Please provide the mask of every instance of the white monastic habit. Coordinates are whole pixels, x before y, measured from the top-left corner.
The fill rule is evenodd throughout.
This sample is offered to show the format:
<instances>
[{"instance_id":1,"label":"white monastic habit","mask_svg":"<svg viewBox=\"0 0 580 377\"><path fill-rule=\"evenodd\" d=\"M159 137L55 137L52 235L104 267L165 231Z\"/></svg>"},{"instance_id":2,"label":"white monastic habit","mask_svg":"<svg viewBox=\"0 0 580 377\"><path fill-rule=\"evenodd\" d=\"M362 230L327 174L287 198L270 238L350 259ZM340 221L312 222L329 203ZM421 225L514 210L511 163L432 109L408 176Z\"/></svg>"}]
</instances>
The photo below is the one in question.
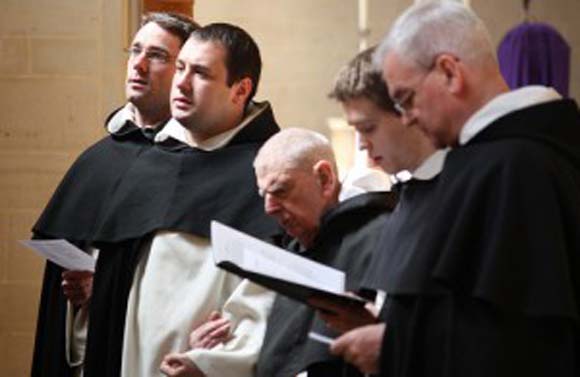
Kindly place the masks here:
<instances>
[{"instance_id":1,"label":"white monastic habit","mask_svg":"<svg viewBox=\"0 0 580 377\"><path fill-rule=\"evenodd\" d=\"M238 377L251 376L259 353L265 332L267 319L274 297L274 293L245 280L240 282L239 278L214 266L209 239L179 232L159 231L145 248L135 274L128 301L123 351L122 377L141 376L160 376L159 368L164 356L170 353L185 352L202 372L209 377ZM232 322L232 339L211 349L199 349L189 350L188 341L190 332L205 321L213 310L221 311L223 316ZM194 147L210 151L222 147L252 118L263 109L254 108L252 114L237 128L212 138L201 145L193 143L187 136L182 126L172 119L155 138L160 142L170 137Z\"/></svg>"}]
</instances>

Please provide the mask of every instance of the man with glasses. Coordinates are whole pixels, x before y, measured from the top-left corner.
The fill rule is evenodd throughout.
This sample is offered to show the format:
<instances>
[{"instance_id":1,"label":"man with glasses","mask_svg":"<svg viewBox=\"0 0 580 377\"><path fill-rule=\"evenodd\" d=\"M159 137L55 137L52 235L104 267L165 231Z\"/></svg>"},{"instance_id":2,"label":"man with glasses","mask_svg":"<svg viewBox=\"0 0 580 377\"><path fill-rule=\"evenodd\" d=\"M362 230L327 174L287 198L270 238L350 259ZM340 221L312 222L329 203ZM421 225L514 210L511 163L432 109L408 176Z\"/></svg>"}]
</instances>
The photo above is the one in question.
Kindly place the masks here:
<instances>
[{"instance_id":1,"label":"man with glasses","mask_svg":"<svg viewBox=\"0 0 580 377\"><path fill-rule=\"evenodd\" d=\"M127 170L143 151L151 147L154 135L170 117L169 100L170 85L175 69L174 61L182 45L197 25L190 19L182 16L163 13L153 13L144 17L141 26L128 50L129 54L125 86L127 104L109 116L105 127L110 134L85 151L69 170L33 229L36 238L64 238L91 253L96 254L96 250L90 247L90 242L116 186ZM66 271L47 261L39 311L32 371L32 376L59 376L78 375L83 367L87 320L87 308L92 292L92 273L85 271Z\"/></svg>"},{"instance_id":2,"label":"man with glasses","mask_svg":"<svg viewBox=\"0 0 580 377\"><path fill-rule=\"evenodd\" d=\"M100 250L92 297L86 355L85 376L158 376L164 355L185 351L190 330L207 319L212 311L218 311L232 320L232 339L221 348L192 350L184 357L188 367L198 375L229 377L251 376L265 329L266 317L273 299L272 293L222 270L214 265L210 240L210 221L217 220L256 237L265 238L279 231L276 224L263 213L263 200L259 196L253 176L252 162L260 146L279 130L269 103L253 101L258 86L261 70L261 58L258 46L248 33L234 25L219 23L204 26L193 32L175 59L176 69L170 91L171 119L155 137L155 145L142 153L119 184L94 239Z\"/></svg>"},{"instance_id":3,"label":"man with glasses","mask_svg":"<svg viewBox=\"0 0 580 377\"><path fill-rule=\"evenodd\" d=\"M379 329L372 326L346 333L331 346L333 350L366 371L388 376L575 376L579 374L580 338L580 232L580 115L575 101L562 99L554 90L539 86L527 87L510 92L500 73L486 29L481 20L467 6L447 1L415 5L400 16L380 46L377 59L390 86L389 91L402 109L404 124L421 127L439 146L452 146L435 189L436 202L422 232L417 233L418 245L404 250L405 258L383 271L390 279L386 308L386 327L381 347L368 343Z\"/></svg>"}]
</instances>

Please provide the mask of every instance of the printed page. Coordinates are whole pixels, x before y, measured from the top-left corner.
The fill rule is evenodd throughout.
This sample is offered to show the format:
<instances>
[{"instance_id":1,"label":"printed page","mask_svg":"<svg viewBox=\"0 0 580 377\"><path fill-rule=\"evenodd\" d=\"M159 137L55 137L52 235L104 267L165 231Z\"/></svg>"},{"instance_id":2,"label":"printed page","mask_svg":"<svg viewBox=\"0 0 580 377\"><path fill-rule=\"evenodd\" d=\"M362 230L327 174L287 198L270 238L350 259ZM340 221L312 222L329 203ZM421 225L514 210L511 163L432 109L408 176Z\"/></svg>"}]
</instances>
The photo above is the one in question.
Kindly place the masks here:
<instances>
[{"instance_id":1,"label":"printed page","mask_svg":"<svg viewBox=\"0 0 580 377\"><path fill-rule=\"evenodd\" d=\"M41 256L51 261L67 270L84 271L90 271L94 272L96 259L89 255L62 238L57 240L21 240L20 243L36 252Z\"/></svg>"}]
</instances>

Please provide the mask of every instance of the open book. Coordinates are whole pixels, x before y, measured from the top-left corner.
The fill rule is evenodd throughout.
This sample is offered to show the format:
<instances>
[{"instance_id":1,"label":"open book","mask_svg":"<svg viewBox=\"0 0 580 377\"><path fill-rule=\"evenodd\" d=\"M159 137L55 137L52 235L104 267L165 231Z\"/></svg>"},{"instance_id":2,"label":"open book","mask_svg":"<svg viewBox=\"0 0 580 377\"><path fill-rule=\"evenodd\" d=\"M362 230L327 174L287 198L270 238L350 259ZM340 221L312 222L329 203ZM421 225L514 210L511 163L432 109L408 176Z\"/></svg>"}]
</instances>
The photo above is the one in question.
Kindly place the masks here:
<instances>
[{"instance_id":1,"label":"open book","mask_svg":"<svg viewBox=\"0 0 580 377\"><path fill-rule=\"evenodd\" d=\"M300 256L260 240L215 221L211 222L211 236L214 260L217 266L237 275L248 279L258 284L294 299L312 305L308 300L312 298L320 298L338 305L351 305L359 307L363 307L367 301L345 294L345 274L341 271Z\"/></svg>"}]
</instances>

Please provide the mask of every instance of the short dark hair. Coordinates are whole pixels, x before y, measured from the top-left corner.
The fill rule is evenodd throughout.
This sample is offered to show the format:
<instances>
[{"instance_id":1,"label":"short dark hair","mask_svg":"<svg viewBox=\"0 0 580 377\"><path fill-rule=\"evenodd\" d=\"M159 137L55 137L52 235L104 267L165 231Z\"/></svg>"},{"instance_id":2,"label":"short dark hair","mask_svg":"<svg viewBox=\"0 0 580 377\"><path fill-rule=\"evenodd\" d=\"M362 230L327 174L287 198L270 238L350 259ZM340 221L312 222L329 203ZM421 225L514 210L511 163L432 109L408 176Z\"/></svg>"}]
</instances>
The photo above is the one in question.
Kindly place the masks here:
<instances>
[{"instance_id":1,"label":"short dark hair","mask_svg":"<svg viewBox=\"0 0 580 377\"><path fill-rule=\"evenodd\" d=\"M183 45L193 31L200 28L200 25L195 22L192 18L180 14L169 12L151 12L142 16L141 27L151 22L155 23L168 32L178 37L181 41L181 45Z\"/></svg>"},{"instance_id":2,"label":"short dark hair","mask_svg":"<svg viewBox=\"0 0 580 377\"><path fill-rule=\"evenodd\" d=\"M340 102L361 98L365 98L371 101L382 110L398 114L394 106L393 101L389 95L388 90L387 83L383 80L381 72L373 65L373 55L376 47L372 47L359 53L345 66L341 69L335 79L334 86L328 96Z\"/></svg>"},{"instance_id":3,"label":"short dark hair","mask_svg":"<svg viewBox=\"0 0 580 377\"><path fill-rule=\"evenodd\" d=\"M250 78L252 82L252 89L248 98L247 103L253 98L257 90L260 78L262 62L259 49L253 38L244 30L237 26L226 23L212 23L196 30L192 33L191 37L199 41L206 41L219 42L224 48L226 52L225 63L227 71L227 85L230 86L246 77Z\"/></svg>"}]
</instances>

